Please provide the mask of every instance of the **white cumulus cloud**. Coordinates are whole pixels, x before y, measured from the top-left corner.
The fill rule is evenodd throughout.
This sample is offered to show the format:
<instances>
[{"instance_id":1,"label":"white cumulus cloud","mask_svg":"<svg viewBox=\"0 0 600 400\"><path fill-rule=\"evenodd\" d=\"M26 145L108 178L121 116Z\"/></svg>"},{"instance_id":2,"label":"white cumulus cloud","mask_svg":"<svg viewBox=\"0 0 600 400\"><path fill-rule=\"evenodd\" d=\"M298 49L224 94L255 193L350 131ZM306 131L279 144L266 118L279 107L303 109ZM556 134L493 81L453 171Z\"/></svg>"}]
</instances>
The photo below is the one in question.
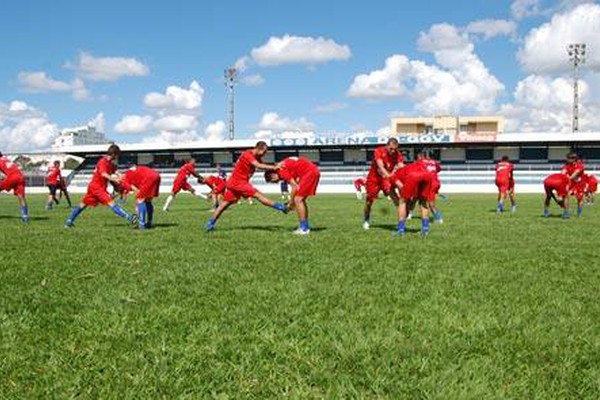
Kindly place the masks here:
<instances>
[{"instance_id":1,"label":"white cumulus cloud","mask_svg":"<svg viewBox=\"0 0 600 400\"><path fill-rule=\"evenodd\" d=\"M468 24L465 31L471 34L481 35L485 41L486 40L499 36L515 37L517 25L514 21L511 21L499 19L485 19L483 20L475 21Z\"/></svg>"},{"instance_id":2,"label":"white cumulus cloud","mask_svg":"<svg viewBox=\"0 0 600 400\"><path fill-rule=\"evenodd\" d=\"M30 151L34 150L45 149L49 147L58 134L59 130L57 125L49 120L48 116L42 111L22 101L12 101L9 105L0 102L0 149L4 152Z\"/></svg>"},{"instance_id":3,"label":"white cumulus cloud","mask_svg":"<svg viewBox=\"0 0 600 400\"><path fill-rule=\"evenodd\" d=\"M315 124L303 117L296 119L292 119L288 117L283 117L275 112L266 112L261 118L256 127L255 137L262 139L273 137L275 136L281 138L301 138L314 137Z\"/></svg>"},{"instance_id":4,"label":"white cumulus cloud","mask_svg":"<svg viewBox=\"0 0 600 400\"><path fill-rule=\"evenodd\" d=\"M513 17L518 20L537 15L541 12L540 0L514 0L511 5L511 13Z\"/></svg>"},{"instance_id":5,"label":"white cumulus cloud","mask_svg":"<svg viewBox=\"0 0 600 400\"><path fill-rule=\"evenodd\" d=\"M148 115L125 115L114 127L115 132L125 134L135 134L146 133L152 129L153 117Z\"/></svg>"},{"instance_id":6,"label":"white cumulus cloud","mask_svg":"<svg viewBox=\"0 0 600 400\"><path fill-rule=\"evenodd\" d=\"M337 44L332 38L285 35L281 37L270 37L266 43L259 47L252 49L250 54L253 61L261 66L276 66L286 64L296 64L315 65L332 61L341 60L348 60L351 56L350 46Z\"/></svg>"},{"instance_id":7,"label":"white cumulus cloud","mask_svg":"<svg viewBox=\"0 0 600 400\"><path fill-rule=\"evenodd\" d=\"M61 81L48 76L46 72L42 71L24 71L19 73L17 78L20 86L23 91L33 93L67 92L71 92L73 98L80 101L89 99L89 92L84 83L81 79L77 78L74 79L70 82Z\"/></svg>"},{"instance_id":8,"label":"white cumulus cloud","mask_svg":"<svg viewBox=\"0 0 600 400\"><path fill-rule=\"evenodd\" d=\"M550 21L532 30L526 35L523 46L518 53L518 59L525 70L535 73L545 73L561 71L566 71L570 68L566 48L570 43L586 43L588 48L587 57L587 66L596 71L600 71L600 4L586 3L562 13L555 14Z\"/></svg>"},{"instance_id":9,"label":"white cumulus cloud","mask_svg":"<svg viewBox=\"0 0 600 400\"><path fill-rule=\"evenodd\" d=\"M170 86L166 89L164 94L162 93L152 92L147 94L144 99L144 103L147 107L155 109L162 109L166 111L171 110L181 110L196 111L200 109L204 93L204 90L197 81L192 81L188 88L176 86Z\"/></svg>"},{"instance_id":10,"label":"white cumulus cloud","mask_svg":"<svg viewBox=\"0 0 600 400\"><path fill-rule=\"evenodd\" d=\"M64 66L75 71L77 75L84 79L91 81L115 81L123 77L128 77L145 76L149 74L149 67L142 62L134 58L128 57L96 57L89 53L85 52L81 52L77 60L73 62L69 62Z\"/></svg>"}]
</instances>

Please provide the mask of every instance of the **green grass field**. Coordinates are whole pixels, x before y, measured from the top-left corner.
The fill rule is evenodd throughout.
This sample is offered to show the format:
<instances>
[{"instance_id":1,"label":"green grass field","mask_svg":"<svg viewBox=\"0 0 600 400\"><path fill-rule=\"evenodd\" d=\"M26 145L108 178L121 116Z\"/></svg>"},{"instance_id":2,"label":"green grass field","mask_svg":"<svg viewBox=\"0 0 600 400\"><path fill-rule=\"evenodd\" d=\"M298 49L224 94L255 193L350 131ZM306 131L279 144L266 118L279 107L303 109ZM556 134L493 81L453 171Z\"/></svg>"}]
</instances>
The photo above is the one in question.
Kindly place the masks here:
<instances>
[{"instance_id":1,"label":"green grass field","mask_svg":"<svg viewBox=\"0 0 600 400\"><path fill-rule=\"evenodd\" d=\"M295 215L284 216L259 205L240 204L224 215L214 234L206 235L201 228L209 216L209 204L182 194L173 204L171 213L157 212L155 230L143 232L132 229L106 209L86 210L73 230L62 228L68 209L43 212L43 196L29 196L32 221L27 227L20 222L15 198L0 196L0 398L115 398L122 399L177 398L420 398L463 399L501 398L596 399L600 397L600 264L598 254L600 215L595 207L586 207L583 219L541 218L541 196L521 196L518 213L496 216L494 195L454 195L442 206L446 224L432 227L431 237L422 240L415 231L402 238L392 238L396 215L386 200L375 206L372 231L361 230L362 205L352 196L319 196L311 201L313 232L310 237L295 237L290 233L296 226Z\"/></svg>"}]
</instances>

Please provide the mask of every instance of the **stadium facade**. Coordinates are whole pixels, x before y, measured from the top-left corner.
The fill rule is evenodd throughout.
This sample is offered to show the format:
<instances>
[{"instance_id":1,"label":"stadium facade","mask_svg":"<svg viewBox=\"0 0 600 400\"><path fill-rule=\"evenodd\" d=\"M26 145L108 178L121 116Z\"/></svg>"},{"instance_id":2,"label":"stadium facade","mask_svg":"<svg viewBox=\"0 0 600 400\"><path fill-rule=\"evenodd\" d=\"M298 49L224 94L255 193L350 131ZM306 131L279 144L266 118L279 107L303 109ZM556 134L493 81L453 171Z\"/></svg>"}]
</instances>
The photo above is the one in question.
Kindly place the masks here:
<instances>
[{"instance_id":1,"label":"stadium facade","mask_svg":"<svg viewBox=\"0 0 600 400\"><path fill-rule=\"evenodd\" d=\"M296 137L275 136L267 140L271 150L265 158L265 162L276 162L291 156L306 157L319 165L323 172L320 188L321 193L350 192L354 190L352 183L355 178L366 175L376 147L385 143L390 136L399 139L401 149L407 159L412 161L419 150L428 149L444 166L441 178L444 192L494 192L494 163L506 154L516 165L517 192L541 192L541 182L545 176L560 169L568 152L574 149L584 160L589 171L600 170L600 132L570 134L548 133L504 133L502 117L463 117L441 116L431 118L393 117L390 122L391 134L386 136L369 133ZM163 192L168 191L177 170L189 158L196 159L200 174L215 174L219 168L229 172L241 152L255 145L256 139L212 142L205 141L171 144L138 143L121 145L123 153L119 161L120 169L132 165L148 165L160 170L163 176ZM72 176L72 190L77 193L84 190L96 162L106 150L105 140L94 131L94 138L85 138L85 130L78 130L74 141L65 141L54 149L57 158L73 156L84 160ZM276 186L264 184L261 174L255 174L254 183L264 192L274 192L278 190ZM102 143L88 144L91 139Z\"/></svg>"}]
</instances>

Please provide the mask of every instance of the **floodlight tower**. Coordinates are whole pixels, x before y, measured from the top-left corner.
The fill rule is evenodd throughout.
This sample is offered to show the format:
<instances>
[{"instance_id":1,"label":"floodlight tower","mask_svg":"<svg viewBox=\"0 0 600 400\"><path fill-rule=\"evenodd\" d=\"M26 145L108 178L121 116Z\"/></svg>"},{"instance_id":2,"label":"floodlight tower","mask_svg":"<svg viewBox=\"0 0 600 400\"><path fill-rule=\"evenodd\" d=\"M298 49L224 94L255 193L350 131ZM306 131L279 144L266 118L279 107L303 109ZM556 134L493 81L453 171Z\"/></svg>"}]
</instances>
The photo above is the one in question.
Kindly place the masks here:
<instances>
[{"instance_id":1,"label":"floodlight tower","mask_svg":"<svg viewBox=\"0 0 600 400\"><path fill-rule=\"evenodd\" d=\"M580 65L585 64L586 50L586 43L574 43L567 46L567 52L569 56L569 60L573 66L573 77L574 81L573 86L573 102L572 125L572 131L575 135L579 130L579 96L578 89L579 71Z\"/></svg>"},{"instance_id":2,"label":"floodlight tower","mask_svg":"<svg viewBox=\"0 0 600 400\"><path fill-rule=\"evenodd\" d=\"M224 70L224 83L226 87L227 99L228 132L229 141L235 139L235 87L237 83L237 79L238 71L235 67L231 67Z\"/></svg>"}]
</instances>

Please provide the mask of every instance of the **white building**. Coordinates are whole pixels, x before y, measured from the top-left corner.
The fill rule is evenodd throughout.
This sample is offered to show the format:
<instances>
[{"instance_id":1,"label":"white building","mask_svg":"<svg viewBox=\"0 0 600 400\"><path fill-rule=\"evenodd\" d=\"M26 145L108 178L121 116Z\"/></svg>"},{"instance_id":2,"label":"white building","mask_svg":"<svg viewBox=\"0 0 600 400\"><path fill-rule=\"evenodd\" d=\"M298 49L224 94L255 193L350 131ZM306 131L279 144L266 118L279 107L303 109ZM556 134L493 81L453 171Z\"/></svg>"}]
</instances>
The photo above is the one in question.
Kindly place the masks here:
<instances>
[{"instance_id":1,"label":"white building","mask_svg":"<svg viewBox=\"0 0 600 400\"><path fill-rule=\"evenodd\" d=\"M97 131L95 127L90 125L71 128L69 128L62 130L52 146L54 152L61 152L66 147L70 147L84 145L99 145L108 143L104 133Z\"/></svg>"}]
</instances>

